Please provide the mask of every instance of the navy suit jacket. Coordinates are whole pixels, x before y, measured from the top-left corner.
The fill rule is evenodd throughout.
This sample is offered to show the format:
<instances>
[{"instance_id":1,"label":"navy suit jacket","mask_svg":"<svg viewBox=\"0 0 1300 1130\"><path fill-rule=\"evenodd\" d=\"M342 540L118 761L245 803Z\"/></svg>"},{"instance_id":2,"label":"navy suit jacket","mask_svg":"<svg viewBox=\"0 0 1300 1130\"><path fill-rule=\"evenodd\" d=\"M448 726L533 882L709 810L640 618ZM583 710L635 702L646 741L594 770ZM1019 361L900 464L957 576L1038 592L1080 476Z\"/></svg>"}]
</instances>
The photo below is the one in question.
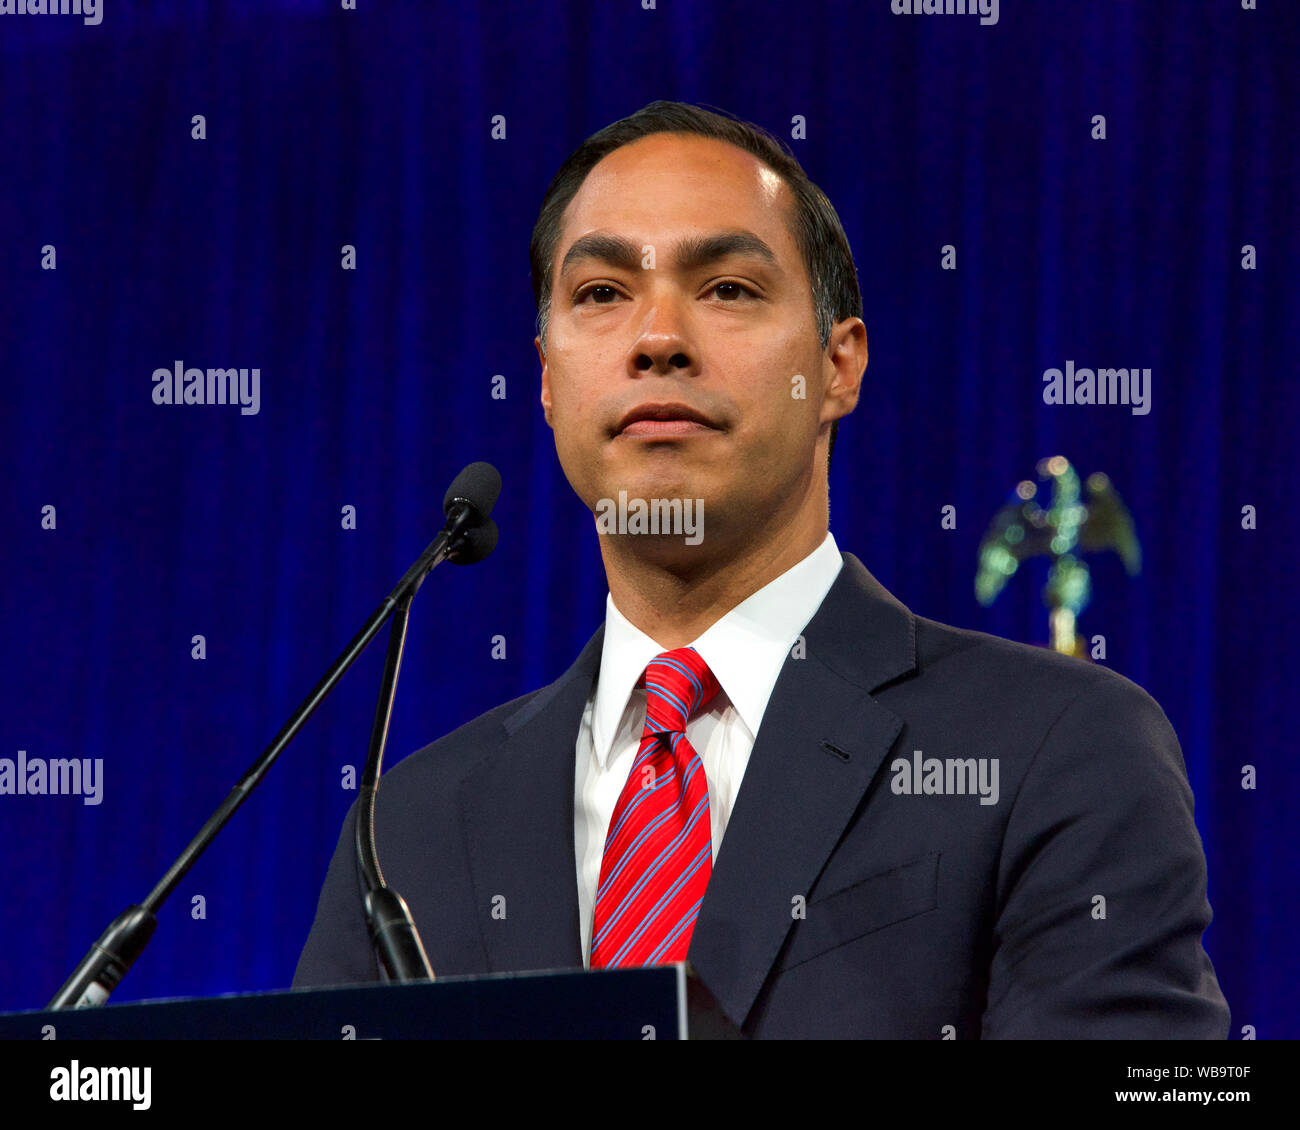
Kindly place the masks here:
<instances>
[{"instance_id":1,"label":"navy suit jacket","mask_svg":"<svg viewBox=\"0 0 1300 1130\"><path fill-rule=\"evenodd\" d=\"M1102 666L917 617L886 591L852 554L779 673L692 934L688 958L729 1019L749 1036L922 1038L1225 1038L1230 1013L1201 940L1210 921L1205 862L1179 742L1160 706L1135 684ZM383 778L377 801L377 847L386 880L407 899L437 975L581 967L574 830L575 751L580 719L600 663L603 626L555 683L493 709L398 763ZM363 916L354 846L355 803L345 820L293 986L335 985L380 980ZM981 805L979 796L896 792L917 749L927 758L998 759L998 803Z\"/></svg>"}]
</instances>

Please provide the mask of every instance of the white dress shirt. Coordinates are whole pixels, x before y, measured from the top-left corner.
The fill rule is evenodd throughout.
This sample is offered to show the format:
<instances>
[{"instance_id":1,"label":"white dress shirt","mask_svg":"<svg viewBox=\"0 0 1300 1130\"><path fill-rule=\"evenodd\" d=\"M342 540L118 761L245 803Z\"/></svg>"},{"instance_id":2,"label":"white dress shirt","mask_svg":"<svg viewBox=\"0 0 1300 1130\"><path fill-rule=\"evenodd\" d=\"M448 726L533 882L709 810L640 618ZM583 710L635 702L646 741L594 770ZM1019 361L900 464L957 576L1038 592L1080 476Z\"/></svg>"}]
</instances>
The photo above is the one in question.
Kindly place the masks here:
<instances>
[{"instance_id":1,"label":"white dress shirt","mask_svg":"<svg viewBox=\"0 0 1300 1130\"><path fill-rule=\"evenodd\" d=\"M727 613L690 645L698 651L722 687L710 706L687 722L686 737L701 758L709 795L713 857L715 861L770 695L785 660L806 624L815 614L842 567L842 557L830 532L816 550ZM593 914L607 829L639 748L646 712L646 690L633 688L649 663L666 649L631 624L618 610L609 595L599 675L582 717L576 748L575 799L575 847L583 960L589 966Z\"/></svg>"}]
</instances>

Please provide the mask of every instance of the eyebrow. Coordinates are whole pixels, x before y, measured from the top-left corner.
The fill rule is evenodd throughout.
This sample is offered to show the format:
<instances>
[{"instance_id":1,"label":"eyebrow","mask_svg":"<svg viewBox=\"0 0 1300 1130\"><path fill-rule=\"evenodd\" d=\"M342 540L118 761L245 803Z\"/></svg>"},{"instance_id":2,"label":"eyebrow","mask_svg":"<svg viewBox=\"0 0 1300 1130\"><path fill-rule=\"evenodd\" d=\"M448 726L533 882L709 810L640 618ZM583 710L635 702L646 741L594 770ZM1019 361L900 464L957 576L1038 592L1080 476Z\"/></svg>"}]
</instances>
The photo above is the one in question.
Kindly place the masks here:
<instances>
[{"instance_id":1,"label":"eyebrow","mask_svg":"<svg viewBox=\"0 0 1300 1130\"><path fill-rule=\"evenodd\" d=\"M673 248L679 268L683 270L695 270L730 256L752 256L773 267L778 267L777 257L768 244L754 233L747 231L733 231L701 236L687 236L677 242ZM559 273L561 278L574 263L585 260L598 260L629 271L639 270L642 259L642 249L631 240L616 234L593 232L578 238L565 254Z\"/></svg>"}]
</instances>

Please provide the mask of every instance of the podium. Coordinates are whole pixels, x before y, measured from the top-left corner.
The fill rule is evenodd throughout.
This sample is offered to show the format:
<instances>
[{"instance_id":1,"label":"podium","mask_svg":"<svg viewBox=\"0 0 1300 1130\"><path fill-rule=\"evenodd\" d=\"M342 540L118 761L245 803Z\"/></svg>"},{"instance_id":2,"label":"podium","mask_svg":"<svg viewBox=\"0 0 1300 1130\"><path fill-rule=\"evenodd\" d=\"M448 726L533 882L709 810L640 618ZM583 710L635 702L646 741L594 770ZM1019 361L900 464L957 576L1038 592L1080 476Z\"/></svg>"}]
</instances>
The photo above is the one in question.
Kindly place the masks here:
<instances>
[{"instance_id":1,"label":"podium","mask_svg":"<svg viewBox=\"0 0 1300 1130\"><path fill-rule=\"evenodd\" d=\"M361 985L149 1001L63 1011L35 1011L0 1014L0 1040L165 1040L584 1039L615 1040L740 1038L707 989L684 963L663 966L588 971L576 970L445 977L430 983Z\"/></svg>"}]
</instances>

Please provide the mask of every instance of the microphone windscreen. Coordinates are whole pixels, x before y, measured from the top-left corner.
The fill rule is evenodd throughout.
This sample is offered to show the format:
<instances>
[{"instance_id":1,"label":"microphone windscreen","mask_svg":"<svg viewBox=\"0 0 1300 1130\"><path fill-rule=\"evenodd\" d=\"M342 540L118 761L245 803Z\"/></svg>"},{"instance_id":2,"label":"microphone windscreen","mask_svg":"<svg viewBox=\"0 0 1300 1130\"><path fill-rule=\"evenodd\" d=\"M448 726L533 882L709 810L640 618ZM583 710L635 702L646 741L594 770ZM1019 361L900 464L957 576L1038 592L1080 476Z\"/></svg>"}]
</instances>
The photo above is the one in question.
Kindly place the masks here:
<instances>
[{"instance_id":1,"label":"microphone windscreen","mask_svg":"<svg viewBox=\"0 0 1300 1130\"><path fill-rule=\"evenodd\" d=\"M493 519L487 518L484 524L467 530L459 539L457 549L448 559L458 565L469 565L481 561L493 552L498 542L499 534L498 526Z\"/></svg>"},{"instance_id":2,"label":"microphone windscreen","mask_svg":"<svg viewBox=\"0 0 1300 1130\"><path fill-rule=\"evenodd\" d=\"M448 515L457 500L468 502L484 520L488 518L500 493L501 479L497 470L490 463L479 461L466 466L449 487L444 498L444 516Z\"/></svg>"}]
</instances>

